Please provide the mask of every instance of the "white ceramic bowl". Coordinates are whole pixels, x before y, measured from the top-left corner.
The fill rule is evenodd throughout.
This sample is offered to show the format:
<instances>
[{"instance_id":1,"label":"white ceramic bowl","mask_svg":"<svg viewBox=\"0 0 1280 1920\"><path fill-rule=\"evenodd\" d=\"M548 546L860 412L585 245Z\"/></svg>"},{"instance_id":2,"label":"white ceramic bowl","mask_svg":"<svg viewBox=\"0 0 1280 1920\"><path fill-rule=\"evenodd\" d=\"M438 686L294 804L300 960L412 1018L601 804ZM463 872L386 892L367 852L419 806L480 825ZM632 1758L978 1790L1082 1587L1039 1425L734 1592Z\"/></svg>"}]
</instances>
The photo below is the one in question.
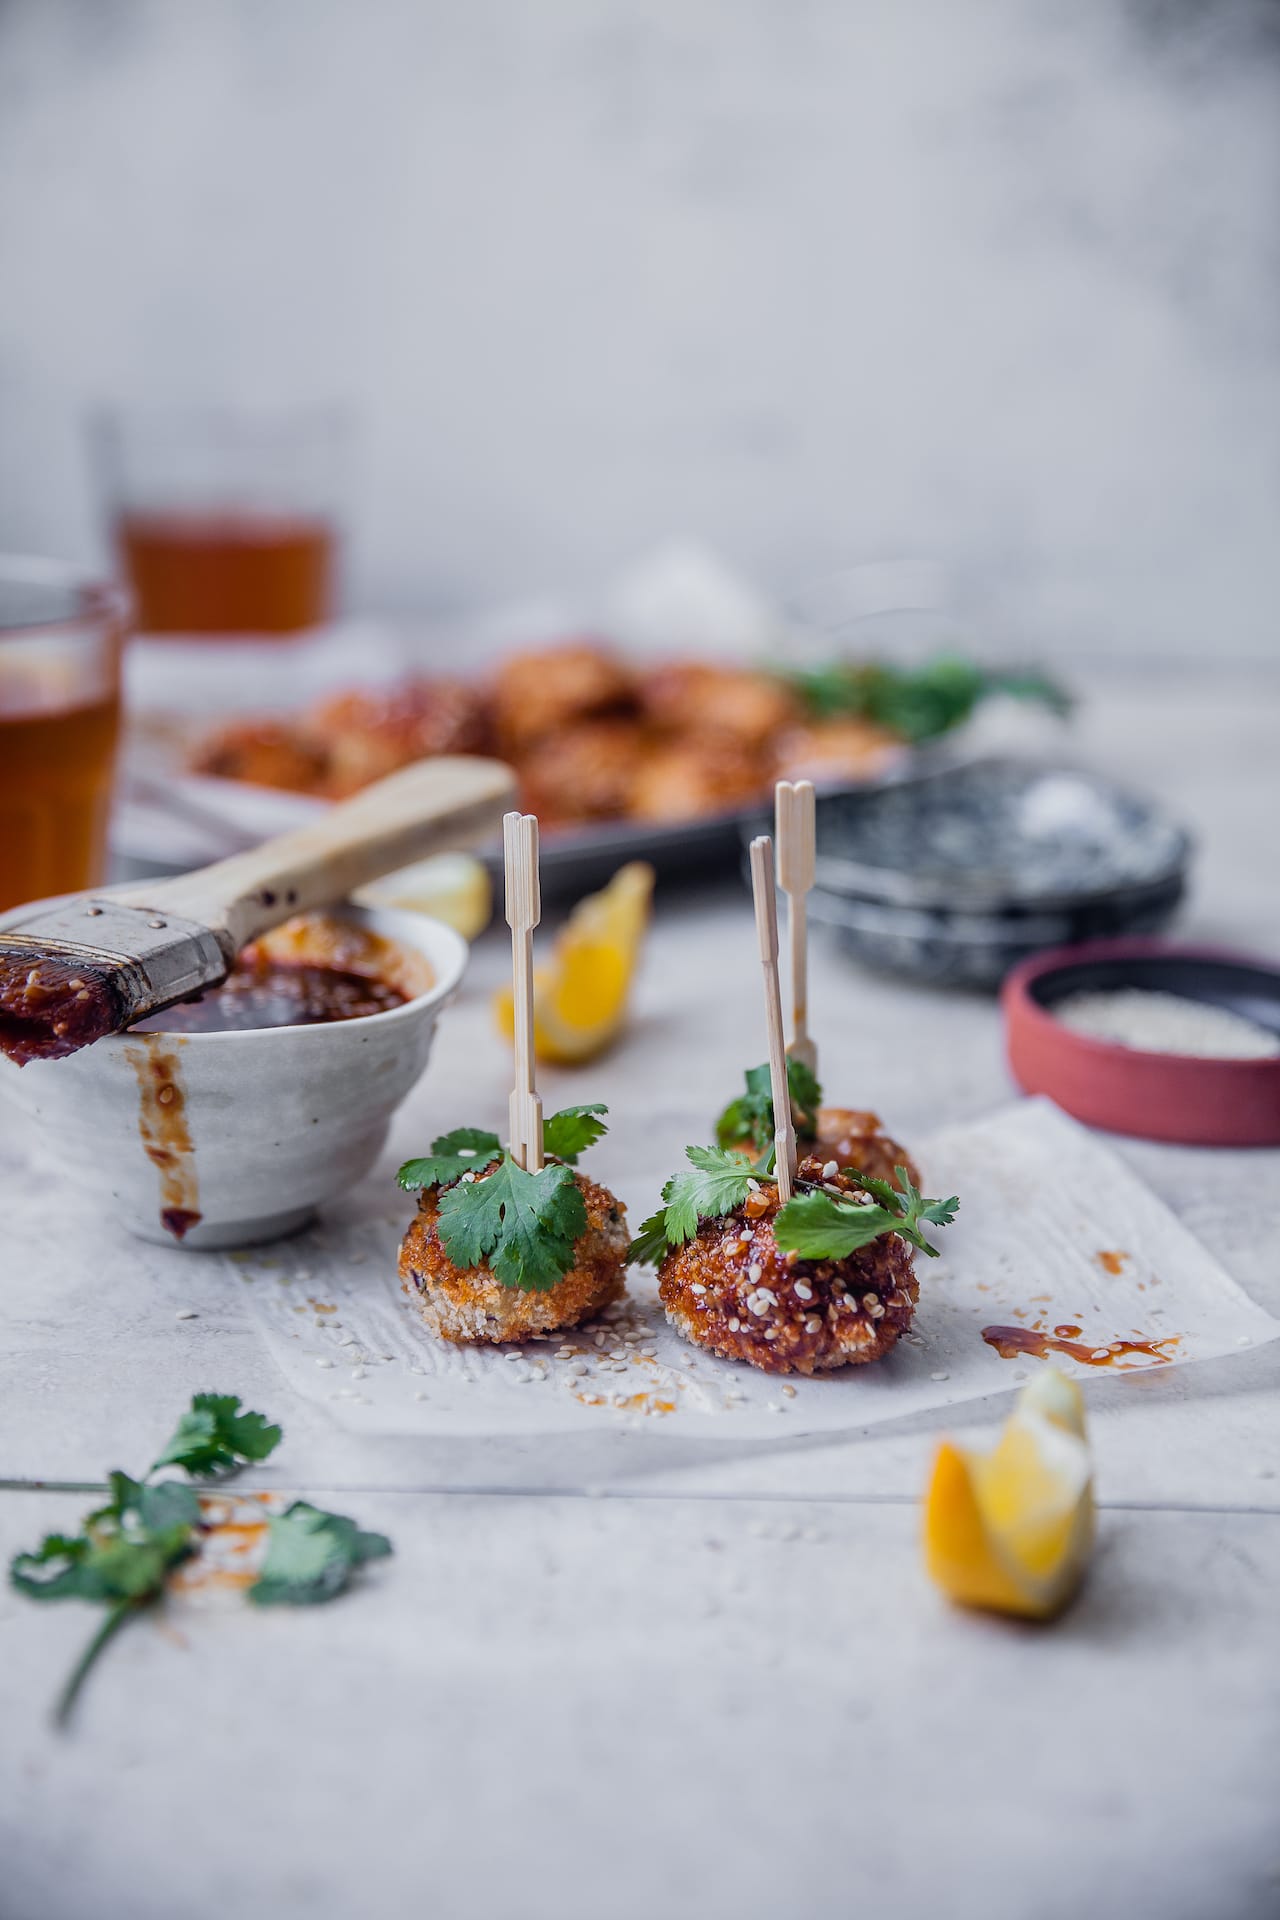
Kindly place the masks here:
<instances>
[{"instance_id":1,"label":"white ceramic bowl","mask_svg":"<svg viewBox=\"0 0 1280 1920\"><path fill-rule=\"evenodd\" d=\"M469 949L454 930L421 914L346 905L329 911L423 955L434 979L430 988L391 1010L342 1022L222 1032L135 1033L112 1036L66 1059L17 1067L0 1057L0 1100L38 1130L81 1186L99 1197L104 1211L140 1238L201 1249L233 1247L280 1237L306 1224L320 1202L344 1192L371 1168L384 1144L393 1112L420 1077L427 1063L437 1018L460 982Z\"/></svg>"}]
</instances>

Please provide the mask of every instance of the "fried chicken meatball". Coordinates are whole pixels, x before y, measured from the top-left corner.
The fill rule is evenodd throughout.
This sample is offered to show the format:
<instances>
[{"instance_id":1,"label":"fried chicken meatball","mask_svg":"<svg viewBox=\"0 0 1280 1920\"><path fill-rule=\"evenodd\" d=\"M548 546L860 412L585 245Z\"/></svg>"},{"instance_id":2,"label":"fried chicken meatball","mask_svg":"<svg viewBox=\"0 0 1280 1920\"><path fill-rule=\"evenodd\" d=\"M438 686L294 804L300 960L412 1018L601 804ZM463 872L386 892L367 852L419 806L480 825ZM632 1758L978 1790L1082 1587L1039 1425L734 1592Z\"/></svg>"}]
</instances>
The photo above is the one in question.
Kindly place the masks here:
<instances>
[{"instance_id":1,"label":"fried chicken meatball","mask_svg":"<svg viewBox=\"0 0 1280 1920\"><path fill-rule=\"evenodd\" d=\"M634 704L635 686L632 675L617 657L599 643L584 640L510 656L499 665L492 687L492 707L499 748L506 756L517 756L534 743L580 720L628 710Z\"/></svg>"},{"instance_id":2,"label":"fried chicken meatball","mask_svg":"<svg viewBox=\"0 0 1280 1920\"><path fill-rule=\"evenodd\" d=\"M417 1214L402 1242L398 1265L402 1288L435 1336L453 1343L502 1343L573 1326L596 1315L623 1292L623 1263L629 1240L624 1208L607 1189L575 1170L574 1179L586 1203L588 1227L575 1244L575 1264L554 1287L545 1291L529 1291L502 1285L485 1266L460 1271L449 1259L438 1234L439 1189L423 1190Z\"/></svg>"},{"instance_id":3,"label":"fried chicken meatball","mask_svg":"<svg viewBox=\"0 0 1280 1920\"><path fill-rule=\"evenodd\" d=\"M193 772L257 785L307 793L322 792L328 775L328 758L324 745L310 739L295 724L267 720L233 723L207 736L192 752L188 763Z\"/></svg>"},{"instance_id":4,"label":"fried chicken meatball","mask_svg":"<svg viewBox=\"0 0 1280 1920\"><path fill-rule=\"evenodd\" d=\"M643 757L631 789L629 816L635 819L679 822L724 812L760 798L770 770L729 741L691 739L660 746Z\"/></svg>"},{"instance_id":5,"label":"fried chicken meatball","mask_svg":"<svg viewBox=\"0 0 1280 1920\"><path fill-rule=\"evenodd\" d=\"M799 720L800 712L795 697L779 679L764 673L698 662L673 662L656 669L642 681L640 700L647 717L664 732L728 741L745 753L758 755L769 749L778 730ZM757 776L757 786L771 775L771 764Z\"/></svg>"},{"instance_id":6,"label":"fried chicken meatball","mask_svg":"<svg viewBox=\"0 0 1280 1920\"><path fill-rule=\"evenodd\" d=\"M806 1261L778 1250L773 1226L779 1207L776 1187L764 1186L735 1214L702 1222L695 1237L667 1254L659 1270L659 1289L669 1322L688 1340L725 1358L741 1360L765 1372L815 1374L884 1357L910 1325L918 1295L910 1246L897 1235L886 1235L842 1260ZM821 1182L822 1160L811 1157L800 1164L800 1179ZM842 1176L830 1184L857 1195L857 1184Z\"/></svg>"},{"instance_id":7,"label":"fried chicken meatball","mask_svg":"<svg viewBox=\"0 0 1280 1920\"><path fill-rule=\"evenodd\" d=\"M647 743L641 725L631 718L617 717L580 722L536 745L517 761L522 805L548 825L613 818L626 814Z\"/></svg>"},{"instance_id":8,"label":"fried chicken meatball","mask_svg":"<svg viewBox=\"0 0 1280 1920\"><path fill-rule=\"evenodd\" d=\"M874 1112L823 1107L818 1110L814 1157L820 1161L835 1160L841 1169L852 1168L876 1178L894 1182L895 1168L904 1166L913 1184L919 1185L919 1172L906 1150L885 1132L878 1116Z\"/></svg>"},{"instance_id":9,"label":"fried chicken meatball","mask_svg":"<svg viewBox=\"0 0 1280 1920\"><path fill-rule=\"evenodd\" d=\"M417 679L386 690L355 691L331 697L312 709L303 723L308 735L322 744L328 755L327 793L340 799L414 761L435 755L484 752L489 740L484 700L478 691L462 683L448 680Z\"/></svg>"}]
</instances>

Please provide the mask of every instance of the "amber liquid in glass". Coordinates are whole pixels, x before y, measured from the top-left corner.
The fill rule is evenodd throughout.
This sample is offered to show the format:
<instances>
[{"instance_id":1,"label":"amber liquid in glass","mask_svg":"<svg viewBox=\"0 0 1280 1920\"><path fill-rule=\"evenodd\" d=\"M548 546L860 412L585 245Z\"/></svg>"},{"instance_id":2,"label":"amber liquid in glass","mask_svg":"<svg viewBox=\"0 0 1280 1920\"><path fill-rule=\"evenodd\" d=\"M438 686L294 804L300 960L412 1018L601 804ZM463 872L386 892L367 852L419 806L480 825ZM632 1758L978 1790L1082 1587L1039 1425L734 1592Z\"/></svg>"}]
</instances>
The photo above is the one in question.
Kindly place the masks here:
<instances>
[{"instance_id":1,"label":"amber liquid in glass","mask_svg":"<svg viewBox=\"0 0 1280 1920\"><path fill-rule=\"evenodd\" d=\"M43 705L32 700L30 688L8 694L0 677L0 910L40 897L100 884L105 870L107 826L119 716L119 700L113 692L81 705Z\"/></svg>"},{"instance_id":2,"label":"amber liquid in glass","mask_svg":"<svg viewBox=\"0 0 1280 1920\"><path fill-rule=\"evenodd\" d=\"M335 543L334 525L319 516L134 510L122 514L117 530L123 566L135 596L138 629L144 632L174 634L286 634L314 626L328 617L331 609Z\"/></svg>"}]
</instances>

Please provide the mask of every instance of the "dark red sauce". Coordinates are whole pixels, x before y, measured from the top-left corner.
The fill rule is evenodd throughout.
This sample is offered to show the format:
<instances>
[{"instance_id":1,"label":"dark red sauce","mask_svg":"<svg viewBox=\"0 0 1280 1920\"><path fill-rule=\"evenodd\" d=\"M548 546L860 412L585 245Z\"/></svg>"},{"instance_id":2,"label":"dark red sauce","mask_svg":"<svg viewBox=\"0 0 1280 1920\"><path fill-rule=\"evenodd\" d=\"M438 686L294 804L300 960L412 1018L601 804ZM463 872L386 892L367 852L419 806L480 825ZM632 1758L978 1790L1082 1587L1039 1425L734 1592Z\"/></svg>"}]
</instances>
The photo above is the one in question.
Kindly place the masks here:
<instances>
[{"instance_id":1,"label":"dark red sauce","mask_svg":"<svg viewBox=\"0 0 1280 1920\"><path fill-rule=\"evenodd\" d=\"M31 1060L63 1058L119 1028L123 1012L110 981L81 962L44 951L0 946L0 1050L20 1067Z\"/></svg>"},{"instance_id":2,"label":"dark red sauce","mask_svg":"<svg viewBox=\"0 0 1280 1920\"><path fill-rule=\"evenodd\" d=\"M194 999L178 1003L137 1023L131 1031L185 1033L243 1030L344 1021L385 1011L404 1004L407 996L382 978L339 968L300 962L281 963L251 952L241 957L223 982Z\"/></svg>"},{"instance_id":3,"label":"dark red sauce","mask_svg":"<svg viewBox=\"0 0 1280 1920\"><path fill-rule=\"evenodd\" d=\"M988 1326L981 1331L983 1340L1005 1358L1011 1359L1026 1354L1045 1358L1050 1351L1062 1352L1083 1365L1106 1367L1129 1355L1143 1356L1154 1364L1168 1364L1173 1357L1172 1353L1164 1350L1178 1345L1178 1335L1159 1340L1142 1339L1101 1341L1091 1346L1036 1328L1004 1326Z\"/></svg>"}]
</instances>

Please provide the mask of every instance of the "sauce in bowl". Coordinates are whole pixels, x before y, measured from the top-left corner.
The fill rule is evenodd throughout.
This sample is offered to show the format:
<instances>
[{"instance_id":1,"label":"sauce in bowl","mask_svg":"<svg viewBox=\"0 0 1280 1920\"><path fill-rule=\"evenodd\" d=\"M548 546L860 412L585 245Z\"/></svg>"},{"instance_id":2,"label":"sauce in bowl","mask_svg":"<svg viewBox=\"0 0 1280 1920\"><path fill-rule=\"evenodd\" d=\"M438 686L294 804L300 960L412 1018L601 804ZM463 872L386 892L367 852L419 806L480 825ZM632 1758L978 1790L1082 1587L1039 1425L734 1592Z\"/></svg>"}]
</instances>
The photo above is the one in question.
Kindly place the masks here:
<instances>
[{"instance_id":1,"label":"sauce in bowl","mask_svg":"<svg viewBox=\"0 0 1280 1920\"><path fill-rule=\"evenodd\" d=\"M134 1024L130 1032L211 1033L340 1022L385 1012L401 1006L433 984L424 959L398 944L338 918L318 915L297 917L244 949L223 982Z\"/></svg>"}]
</instances>

